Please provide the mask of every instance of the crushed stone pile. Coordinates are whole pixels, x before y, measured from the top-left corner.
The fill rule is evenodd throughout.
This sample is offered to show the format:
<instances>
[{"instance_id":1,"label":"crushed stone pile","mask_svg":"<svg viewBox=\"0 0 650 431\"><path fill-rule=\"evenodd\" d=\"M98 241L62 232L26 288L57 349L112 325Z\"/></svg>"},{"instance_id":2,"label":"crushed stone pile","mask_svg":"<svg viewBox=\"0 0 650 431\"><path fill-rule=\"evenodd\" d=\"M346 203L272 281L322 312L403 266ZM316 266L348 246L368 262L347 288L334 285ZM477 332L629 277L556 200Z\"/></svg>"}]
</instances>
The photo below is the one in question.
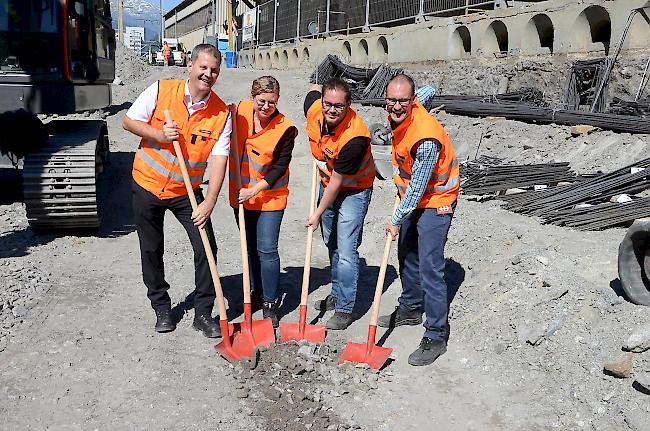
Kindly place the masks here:
<instances>
[{"instance_id":1,"label":"crushed stone pile","mask_svg":"<svg viewBox=\"0 0 650 431\"><path fill-rule=\"evenodd\" d=\"M322 344L290 342L276 345L269 349L261 350L258 359L254 362L240 362L233 365L222 365L222 372L233 379L234 396L242 401L242 412L262 419L266 424L268 429L294 431L309 429L336 431L362 429L359 424L351 423L338 416L333 406L333 401L347 398L352 399L376 390L383 381L390 381L392 372L374 372L362 366L355 366L350 364L338 365L341 347L331 344Z\"/></svg>"}]
</instances>

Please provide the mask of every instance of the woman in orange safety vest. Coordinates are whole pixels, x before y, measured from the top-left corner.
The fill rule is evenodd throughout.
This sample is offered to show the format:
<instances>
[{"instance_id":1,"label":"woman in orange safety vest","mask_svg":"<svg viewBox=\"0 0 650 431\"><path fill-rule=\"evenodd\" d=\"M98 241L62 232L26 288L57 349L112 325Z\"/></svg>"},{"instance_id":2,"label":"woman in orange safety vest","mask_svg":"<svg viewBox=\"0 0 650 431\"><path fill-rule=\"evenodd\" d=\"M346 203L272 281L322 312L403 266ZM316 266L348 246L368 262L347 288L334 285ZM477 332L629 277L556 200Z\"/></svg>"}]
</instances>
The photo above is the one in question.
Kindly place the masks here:
<instances>
[{"instance_id":1,"label":"woman in orange safety vest","mask_svg":"<svg viewBox=\"0 0 650 431\"><path fill-rule=\"evenodd\" d=\"M278 285L280 270L280 261L278 251L278 242L280 227L289 192L289 169L295 138L298 132L292 122L277 110L280 88L278 81L272 76L264 76L252 81L251 100L240 102L237 109L236 124L237 142L231 142L231 152L229 189L230 203L238 218L238 205L243 203L246 228L252 292L252 296L257 304L262 303L263 317L272 319L274 327L278 326L277 308L278 304ZM241 168L238 176L236 170L238 163ZM237 191L237 185L241 181L241 188Z\"/></svg>"}]
</instances>

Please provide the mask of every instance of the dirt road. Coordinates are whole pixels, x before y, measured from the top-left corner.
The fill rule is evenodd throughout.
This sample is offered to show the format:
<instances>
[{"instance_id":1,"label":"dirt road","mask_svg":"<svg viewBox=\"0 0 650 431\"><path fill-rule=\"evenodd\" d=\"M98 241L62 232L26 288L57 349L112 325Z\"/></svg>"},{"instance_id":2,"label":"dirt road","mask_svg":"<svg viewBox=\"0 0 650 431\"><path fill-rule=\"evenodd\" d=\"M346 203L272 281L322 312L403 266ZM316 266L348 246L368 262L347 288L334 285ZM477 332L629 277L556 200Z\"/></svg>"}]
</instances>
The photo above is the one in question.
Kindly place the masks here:
<instances>
[{"instance_id":1,"label":"dirt road","mask_svg":"<svg viewBox=\"0 0 650 431\"><path fill-rule=\"evenodd\" d=\"M105 219L98 235L78 236L35 235L28 227L21 203L0 204L0 268L3 300L0 349L0 429L279 429L448 430L637 429L650 422L648 397L633 389L630 379L620 380L602 374L602 363L619 355L621 345L633 329L650 323L647 309L633 306L620 297L616 288L616 250L624 229L588 233L540 225L536 220L507 212L496 203L481 203L461 198L447 245L447 279L454 299L451 308L451 337L448 352L429 368L410 367L405 359L420 341L422 328L412 327L379 333L386 345L395 348L394 361L378 375L349 366L337 367L335 361L346 339L364 342L369 308L394 190L390 183L376 181L360 254L365 260L357 309L360 318L345 332L328 334L329 351L310 353L291 345L263 352L256 370L226 364L213 350L213 343L192 329L191 292L193 288L192 250L183 230L173 217L166 217L165 263L173 304L185 313L177 329L168 335L153 332L154 319L141 278L138 245L130 205L130 167L137 140L121 129L121 119L134 97L158 77L184 77L181 68L143 68L138 74L123 77L125 84L114 89L114 106L108 116L113 166L102 179ZM284 319L296 320L305 233L303 225L307 210L310 160L302 104L309 71L273 72L282 85L279 109L297 123L300 131L291 167L291 195L282 227L280 243ZM233 305L240 302L241 277L238 232L223 189L212 218L219 247L218 264L226 294ZM590 167L603 163L602 153L618 157L631 141L639 149L628 158L640 158L650 144L650 136L615 136L602 132L591 135L588 149L580 138L566 138L551 157ZM567 128L504 122L485 154L504 155L528 140L531 160L543 156L553 133L563 134ZM251 81L263 72L241 70L223 70L215 89L227 103L248 97ZM443 115L440 119L453 129L457 148L475 148L477 132L491 125L485 121ZM327 253L319 234L315 239L312 301L329 293ZM393 250L381 312L391 312L401 289ZM634 371L650 370L649 352L634 355ZM380 109L360 109L369 124L384 118ZM512 159L527 160L522 149Z\"/></svg>"}]
</instances>

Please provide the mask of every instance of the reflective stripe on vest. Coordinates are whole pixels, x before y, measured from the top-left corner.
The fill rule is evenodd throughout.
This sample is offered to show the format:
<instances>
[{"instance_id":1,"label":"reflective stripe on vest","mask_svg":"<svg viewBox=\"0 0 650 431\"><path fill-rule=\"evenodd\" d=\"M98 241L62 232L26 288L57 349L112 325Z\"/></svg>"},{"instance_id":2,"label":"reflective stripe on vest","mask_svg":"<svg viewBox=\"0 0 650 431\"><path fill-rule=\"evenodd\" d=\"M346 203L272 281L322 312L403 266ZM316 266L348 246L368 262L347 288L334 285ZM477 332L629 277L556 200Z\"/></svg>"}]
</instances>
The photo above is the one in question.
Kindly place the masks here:
<instances>
[{"instance_id":1,"label":"reflective stripe on vest","mask_svg":"<svg viewBox=\"0 0 650 431\"><path fill-rule=\"evenodd\" d=\"M203 180L211 152L225 126L228 115L227 107L215 93L211 92L205 108L190 115L184 101L186 80L160 80L158 86L157 103L149 123L152 127L161 130L165 122L164 111L169 110L178 127L179 135L178 140L193 188L197 189ZM134 181L139 185L161 199L166 199L187 195L178 159L171 144L143 138L135 156L132 173Z\"/></svg>"},{"instance_id":2,"label":"reflective stripe on vest","mask_svg":"<svg viewBox=\"0 0 650 431\"><path fill-rule=\"evenodd\" d=\"M168 150L164 149L157 143L149 140L145 142L145 147L153 150L157 152L161 158L175 165L180 166L177 159L176 155L171 154ZM184 158L187 169L204 169L208 167L208 162L201 161L193 162Z\"/></svg>"},{"instance_id":3,"label":"reflective stripe on vest","mask_svg":"<svg viewBox=\"0 0 650 431\"><path fill-rule=\"evenodd\" d=\"M141 149L138 149L138 154L140 159L161 175L176 181L183 182L184 180L182 175L174 172L167 169L152 158L145 152ZM190 176L190 182L194 185L203 181L203 175L196 175L194 176Z\"/></svg>"}]
</instances>

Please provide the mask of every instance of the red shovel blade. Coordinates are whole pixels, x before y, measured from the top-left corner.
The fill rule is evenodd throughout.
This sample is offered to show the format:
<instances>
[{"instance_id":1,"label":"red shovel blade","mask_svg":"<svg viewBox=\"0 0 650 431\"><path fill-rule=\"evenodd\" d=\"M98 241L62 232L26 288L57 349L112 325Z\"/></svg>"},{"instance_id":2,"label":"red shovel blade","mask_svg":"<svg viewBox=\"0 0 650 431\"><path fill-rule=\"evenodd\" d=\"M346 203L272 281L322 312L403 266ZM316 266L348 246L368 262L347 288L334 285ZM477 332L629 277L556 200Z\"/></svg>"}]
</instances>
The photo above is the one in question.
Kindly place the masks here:
<instances>
[{"instance_id":1,"label":"red shovel blade","mask_svg":"<svg viewBox=\"0 0 650 431\"><path fill-rule=\"evenodd\" d=\"M392 348L380 347L375 344L375 338L377 326L370 324L368 332L368 339L366 344L348 342L344 350L339 363L349 362L362 363L368 364L371 369L378 370L384 365L390 356L393 350Z\"/></svg>"},{"instance_id":2,"label":"red shovel blade","mask_svg":"<svg viewBox=\"0 0 650 431\"><path fill-rule=\"evenodd\" d=\"M305 340L317 343L323 343L325 339L326 329L324 325L318 325L306 324L302 330L300 323L288 323L280 322L280 336L283 342L287 342L293 340L298 341Z\"/></svg>"},{"instance_id":3,"label":"red shovel blade","mask_svg":"<svg viewBox=\"0 0 650 431\"><path fill-rule=\"evenodd\" d=\"M348 342L344 350L340 360L341 364L345 362L365 363L368 364L371 369L378 370L382 368L392 353L393 349L374 345Z\"/></svg>"},{"instance_id":4,"label":"red shovel blade","mask_svg":"<svg viewBox=\"0 0 650 431\"><path fill-rule=\"evenodd\" d=\"M293 340L298 341L305 340L317 343L323 343L325 339L326 329L324 325L312 324L306 324L306 305L300 305L300 321L297 323L290 323L280 322L280 336L283 342L287 342Z\"/></svg>"},{"instance_id":5,"label":"red shovel blade","mask_svg":"<svg viewBox=\"0 0 650 431\"><path fill-rule=\"evenodd\" d=\"M276 341L274 328L271 319L264 319L262 320L253 320L249 323L244 320L240 323L241 331L241 335L250 339L254 346L261 346L268 347Z\"/></svg>"},{"instance_id":6,"label":"red shovel blade","mask_svg":"<svg viewBox=\"0 0 650 431\"><path fill-rule=\"evenodd\" d=\"M220 325L222 333L223 339L222 341L214 346L216 351L225 359L230 362L234 362L246 358L241 351L234 348L231 337L237 339L239 332L239 328L232 324L230 324L225 320L220 320Z\"/></svg>"}]
</instances>

